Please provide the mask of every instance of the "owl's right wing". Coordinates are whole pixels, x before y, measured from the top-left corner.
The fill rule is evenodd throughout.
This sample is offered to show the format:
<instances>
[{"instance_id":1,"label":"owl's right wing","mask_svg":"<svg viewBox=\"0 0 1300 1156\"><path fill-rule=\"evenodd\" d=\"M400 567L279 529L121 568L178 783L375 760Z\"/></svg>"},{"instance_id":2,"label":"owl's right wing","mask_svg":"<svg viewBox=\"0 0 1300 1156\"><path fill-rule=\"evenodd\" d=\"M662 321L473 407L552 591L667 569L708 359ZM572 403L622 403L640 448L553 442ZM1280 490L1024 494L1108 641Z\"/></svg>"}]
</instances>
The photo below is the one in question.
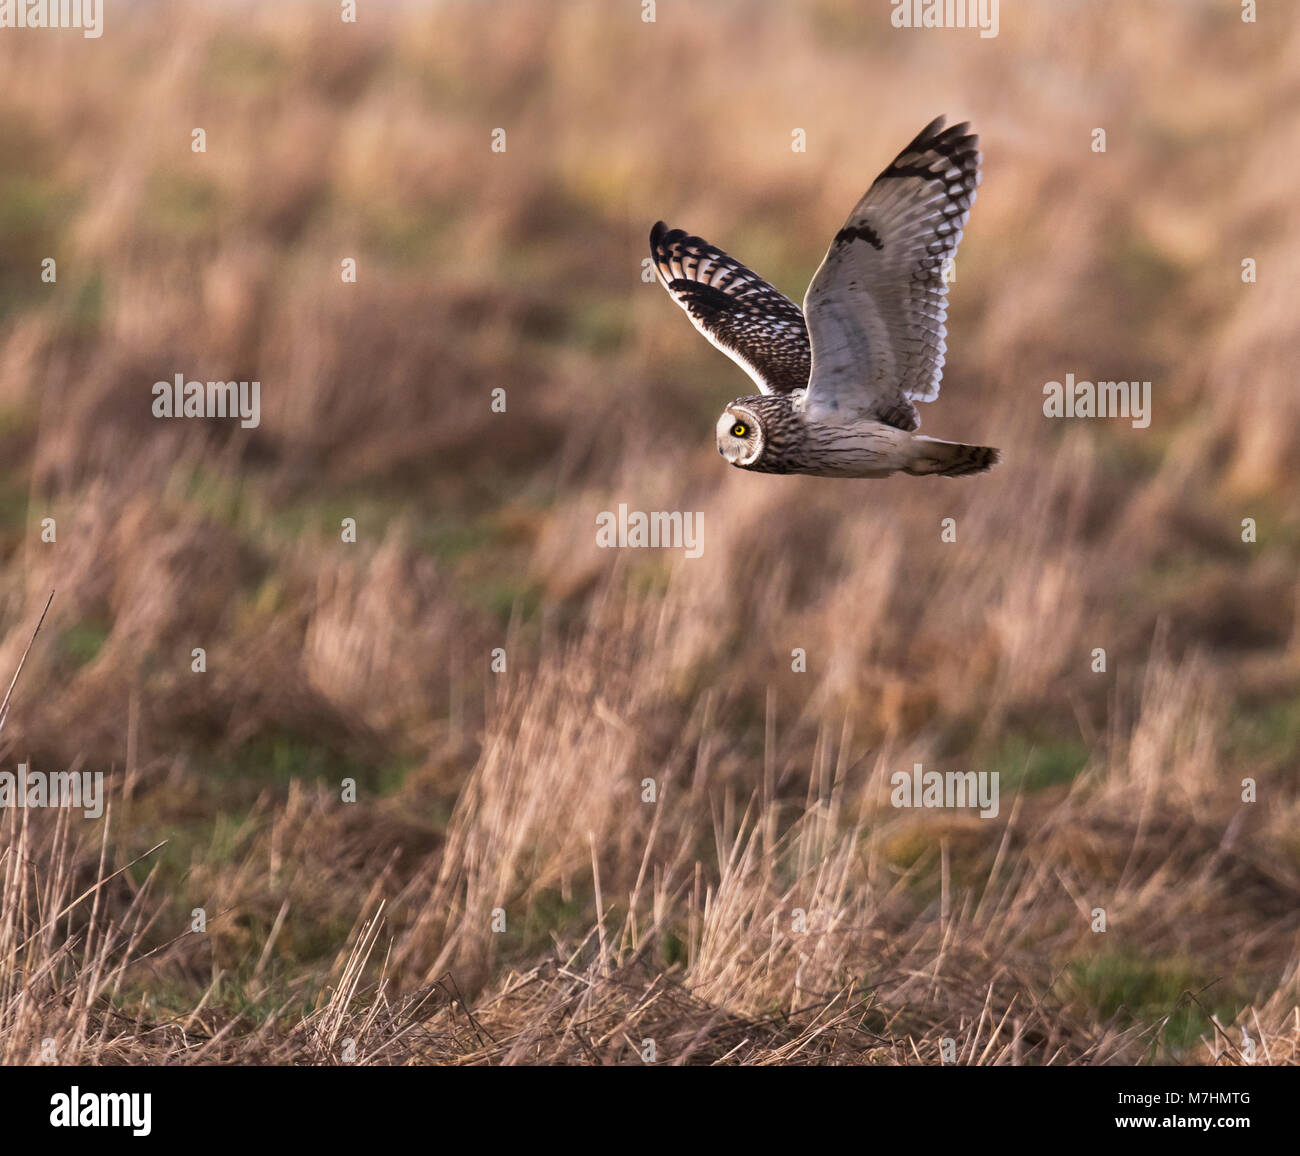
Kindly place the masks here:
<instances>
[{"instance_id":1,"label":"owl's right wing","mask_svg":"<svg viewBox=\"0 0 1300 1156\"><path fill-rule=\"evenodd\" d=\"M946 350L946 268L960 242L980 178L979 140L966 122L945 128L942 116L923 129L876 179L835 237L808 290L804 303L814 355L805 412L816 421L869 417L909 431L920 426L915 402L930 402L938 395Z\"/></svg>"},{"instance_id":2,"label":"owl's right wing","mask_svg":"<svg viewBox=\"0 0 1300 1156\"><path fill-rule=\"evenodd\" d=\"M676 302L685 310L695 327L715 346L743 368L765 395L807 387L812 357L805 317L798 305L739 262L711 244L680 229L669 230L661 220L650 232L650 247L660 281Z\"/></svg>"}]
</instances>

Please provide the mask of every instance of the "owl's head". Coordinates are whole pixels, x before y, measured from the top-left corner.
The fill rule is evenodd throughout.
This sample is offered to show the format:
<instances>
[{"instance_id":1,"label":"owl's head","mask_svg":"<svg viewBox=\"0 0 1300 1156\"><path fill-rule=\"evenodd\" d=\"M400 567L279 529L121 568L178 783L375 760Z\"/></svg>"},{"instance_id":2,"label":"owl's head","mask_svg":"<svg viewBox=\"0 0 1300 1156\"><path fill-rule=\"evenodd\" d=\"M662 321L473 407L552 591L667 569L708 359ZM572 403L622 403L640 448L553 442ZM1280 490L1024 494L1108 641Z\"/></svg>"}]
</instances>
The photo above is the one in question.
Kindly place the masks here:
<instances>
[{"instance_id":1,"label":"owl's head","mask_svg":"<svg viewBox=\"0 0 1300 1156\"><path fill-rule=\"evenodd\" d=\"M729 463L742 468L752 467L763 455L766 443L762 424L758 415L748 407L733 402L723 412L718 421L716 429L717 446L720 453Z\"/></svg>"}]
</instances>

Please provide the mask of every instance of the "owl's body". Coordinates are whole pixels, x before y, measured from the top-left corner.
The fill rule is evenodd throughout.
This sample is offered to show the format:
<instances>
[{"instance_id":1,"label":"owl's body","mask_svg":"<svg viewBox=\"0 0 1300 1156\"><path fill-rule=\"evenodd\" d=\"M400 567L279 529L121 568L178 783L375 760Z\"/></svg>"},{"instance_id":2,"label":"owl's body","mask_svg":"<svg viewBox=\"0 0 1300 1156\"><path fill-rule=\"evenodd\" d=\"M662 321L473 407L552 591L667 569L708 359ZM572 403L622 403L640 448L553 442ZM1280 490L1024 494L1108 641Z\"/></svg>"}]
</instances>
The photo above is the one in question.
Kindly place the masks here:
<instances>
[{"instance_id":1,"label":"owl's body","mask_svg":"<svg viewBox=\"0 0 1300 1156\"><path fill-rule=\"evenodd\" d=\"M753 395L737 399L728 405L716 424L719 451L732 465L755 472L850 478L883 478L897 472L959 476L988 469L997 459L996 449L937 440L873 420L809 421L802 410L803 390L789 394ZM745 432L737 436L736 428L743 427Z\"/></svg>"},{"instance_id":2,"label":"owl's body","mask_svg":"<svg viewBox=\"0 0 1300 1156\"><path fill-rule=\"evenodd\" d=\"M763 392L738 399L726 407L717 424L718 451L734 466L755 472L876 479L897 472L958 476L987 470L1000 459L996 448L941 441L917 434L920 422L915 404L937 397L945 353L946 269L955 251L979 181L978 139L962 124L944 130L942 117L923 130L876 180L835 237L808 290L802 309L735 259L701 239L658 223L651 232L651 249L660 280L710 342L738 363Z\"/></svg>"}]
</instances>

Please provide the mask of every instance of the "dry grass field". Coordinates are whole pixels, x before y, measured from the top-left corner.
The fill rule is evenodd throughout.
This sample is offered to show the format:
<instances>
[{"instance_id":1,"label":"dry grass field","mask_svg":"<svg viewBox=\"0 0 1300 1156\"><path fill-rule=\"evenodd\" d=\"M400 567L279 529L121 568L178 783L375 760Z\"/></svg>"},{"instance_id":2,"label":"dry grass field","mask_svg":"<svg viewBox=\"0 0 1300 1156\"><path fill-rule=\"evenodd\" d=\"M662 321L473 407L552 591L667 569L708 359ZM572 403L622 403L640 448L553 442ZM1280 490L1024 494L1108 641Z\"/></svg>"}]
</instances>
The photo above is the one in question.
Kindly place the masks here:
<instances>
[{"instance_id":1,"label":"dry grass field","mask_svg":"<svg viewBox=\"0 0 1300 1156\"><path fill-rule=\"evenodd\" d=\"M378 1064L1219 1064L1300 1062L1300 336L1293 277L1300 260L1300 23L1270 11L1244 25L1236 2L1004 2L998 32L893 29L887 3L661 0L650 24L638 0L492 0L368 6L356 25L322 3L110 5L102 38L35 30L0 33L0 691L8 685L51 589L57 591L0 731L0 770L103 771L109 802L99 820L60 808L0 809L0 1062ZM750 384L641 272L649 226L660 218L710 238L799 299L830 238L876 173L937 114L971 120L983 139L984 180L956 263L943 394L922 413L925 433L1001 446L1004 464L979 478L842 481L742 474L718 458L713 421ZM1065 377L1151 380L1151 425L1043 416L1043 384ZM261 423L153 417L152 384L175 376L261 381ZM999 774L999 815L891 806L890 776L914 766ZM595 519L618 508L700 512L704 550L597 548Z\"/></svg>"}]
</instances>

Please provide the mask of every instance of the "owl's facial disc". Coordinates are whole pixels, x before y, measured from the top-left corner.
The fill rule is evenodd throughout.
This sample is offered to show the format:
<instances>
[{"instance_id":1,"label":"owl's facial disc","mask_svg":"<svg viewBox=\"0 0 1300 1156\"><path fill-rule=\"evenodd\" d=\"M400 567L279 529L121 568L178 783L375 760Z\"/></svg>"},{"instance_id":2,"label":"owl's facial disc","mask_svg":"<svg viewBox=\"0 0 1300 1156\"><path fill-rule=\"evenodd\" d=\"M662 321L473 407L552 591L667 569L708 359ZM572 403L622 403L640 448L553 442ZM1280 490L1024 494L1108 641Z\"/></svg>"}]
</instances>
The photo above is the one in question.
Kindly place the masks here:
<instances>
[{"instance_id":1,"label":"owl's facial disc","mask_svg":"<svg viewBox=\"0 0 1300 1156\"><path fill-rule=\"evenodd\" d=\"M746 409L733 405L724 410L717 423L716 432L718 450L729 463L742 467L753 465L763 453L764 443L762 428L755 415Z\"/></svg>"}]
</instances>

